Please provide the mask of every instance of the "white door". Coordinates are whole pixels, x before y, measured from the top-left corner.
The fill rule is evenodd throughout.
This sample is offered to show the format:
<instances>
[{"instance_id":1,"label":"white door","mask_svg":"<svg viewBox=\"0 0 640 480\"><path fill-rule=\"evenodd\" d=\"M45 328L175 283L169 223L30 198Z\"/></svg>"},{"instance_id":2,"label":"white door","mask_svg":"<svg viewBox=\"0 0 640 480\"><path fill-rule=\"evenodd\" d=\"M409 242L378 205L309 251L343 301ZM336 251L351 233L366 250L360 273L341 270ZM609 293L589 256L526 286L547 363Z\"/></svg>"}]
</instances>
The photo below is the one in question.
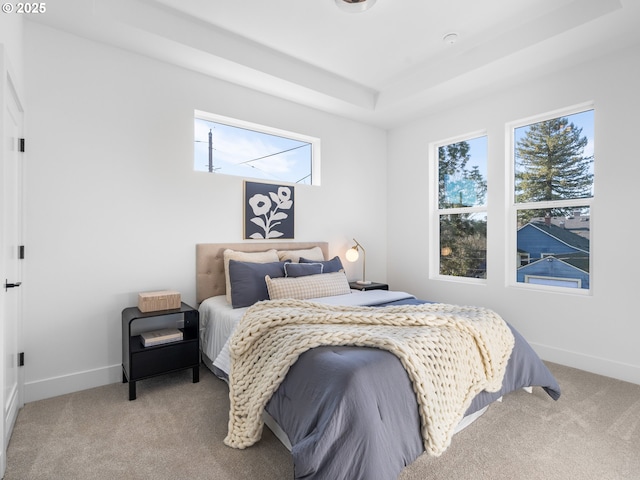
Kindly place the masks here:
<instances>
[{"instance_id":1,"label":"white door","mask_svg":"<svg viewBox=\"0 0 640 480\"><path fill-rule=\"evenodd\" d=\"M2 274L0 288L0 377L3 390L1 403L3 415L2 428L2 448L0 452L0 477L4 475L6 464L6 450L19 409L23 405L22 392L22 376L18 365L21 319L21 286L22 270L19 256L22 234L22 190L23 154L20 150L20 139L22 135L23 112L21 104L13 84L4 51L0 45L0 105L2 109L0 120L0 183L2 187L2 204L0 208L0 270Z\"/></svg>"}]
</instances>

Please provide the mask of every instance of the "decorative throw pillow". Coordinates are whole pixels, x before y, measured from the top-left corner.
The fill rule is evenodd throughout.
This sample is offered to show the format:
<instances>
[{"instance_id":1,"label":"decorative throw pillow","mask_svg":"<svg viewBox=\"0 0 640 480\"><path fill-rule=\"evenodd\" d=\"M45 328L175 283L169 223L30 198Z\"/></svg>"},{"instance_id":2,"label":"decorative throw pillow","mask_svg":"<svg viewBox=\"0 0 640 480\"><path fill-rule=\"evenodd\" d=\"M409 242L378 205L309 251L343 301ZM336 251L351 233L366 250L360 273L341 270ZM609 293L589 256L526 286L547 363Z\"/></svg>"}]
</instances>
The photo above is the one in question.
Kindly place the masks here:
<instances>
[{"instance_id":1,"label":"decorative throw pillow","mask_svg":"<svg viewBox=\"0 0 640 480\"><path fill-rule=\"evenodd\" d=\"M341 261L339 257L336 256L330 260L318 262L323 264L323 273L329 273L338 272L344 269ZM309 259L305 257L300 257L299 262L302 263L315 263L316 261Z\"/></svg>"},{"instance_id":2,"label":"decorative throw pillow","mask_svg":"<svg viewBox=\"0 0 640 480\"><path fill-rule=\"evenodd\" d=\"M299 277L303 276L319 274L323 273L323 265L320 263L285 263L284 268L286 277Z\"/></svg>"},{"instance_id":3,"label":"decorative throw pillow","mask_svg":"<svg viewBox=\"0 0 640 480\"><path fill-rule=\"evenodd\" d=\"M289 260L296 263L299 262L299 257L304 257L313 261L324 261L324 256L321 248L316 246L309 249L293 250L282 250L278 251L278 256L280 261L284 261Z\"/></svg>"},{"instance_id":4,"label":"decorative throw pillow","mask_svg":"<svg viewBox=\"0 0 640 480\"><path fill-rule=\"evenodd\" d=\"M250 306L259 301L270 299L265 281L265 276L269 276L273 278L284 277L284 268L285 262L273 262L265 263L243 262L230 259L229 264L229 269L231 288L231 303L233 308L238 308Z\"/></svg>"},{"instance_id":5,"label":"decorative throw pillow","mask_svg":"<svg viewBox=\"0 0 640 480\"><path fill-rule=\"evenodd\" d=\"M347 278L344 272L332 272L334 273L312 275L294 278L290 277L278 278L273 278L266 275L265 280L270 299L309 299L346 294L350 294L351 292Z\"/></svg>"},{"instance_id":6,"label":"decorative throw pillow","mask_svg":"<svg viewBox=\"0 0 640 480\"><path fill-rule=\"evenodd\" d=\"M277 250L273 249L261 252L245 252L226 249L223 253L224 266L226 286L226 297L228 302L231 303L231 288L229 274L229 260L232 259L239 261L248 262L260 263L275 262L279 261Z\"/></svg>"}]
</instances>

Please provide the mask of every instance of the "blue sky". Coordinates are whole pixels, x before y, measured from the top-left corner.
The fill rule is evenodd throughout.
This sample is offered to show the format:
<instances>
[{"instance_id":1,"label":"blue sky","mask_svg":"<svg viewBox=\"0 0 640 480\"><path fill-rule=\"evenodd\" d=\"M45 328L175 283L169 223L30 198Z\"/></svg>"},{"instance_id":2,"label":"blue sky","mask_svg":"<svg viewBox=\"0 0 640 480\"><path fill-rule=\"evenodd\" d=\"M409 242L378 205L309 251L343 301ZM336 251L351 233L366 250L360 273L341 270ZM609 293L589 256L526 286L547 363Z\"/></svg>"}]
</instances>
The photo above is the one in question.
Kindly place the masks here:
<instances>
[{"instance_id":1,"label":"blue sky","mask_svg":"<svg viewBox=\"0 0 640 480\"><path fill-rule=\"evenodd\" d=\"M208 172L208 133L212 130L213 148L213 164L215 172L278 182L310 184L312 144L300 141L196 118L194 122L194 170Z\"/></svg>"}]
</instances>

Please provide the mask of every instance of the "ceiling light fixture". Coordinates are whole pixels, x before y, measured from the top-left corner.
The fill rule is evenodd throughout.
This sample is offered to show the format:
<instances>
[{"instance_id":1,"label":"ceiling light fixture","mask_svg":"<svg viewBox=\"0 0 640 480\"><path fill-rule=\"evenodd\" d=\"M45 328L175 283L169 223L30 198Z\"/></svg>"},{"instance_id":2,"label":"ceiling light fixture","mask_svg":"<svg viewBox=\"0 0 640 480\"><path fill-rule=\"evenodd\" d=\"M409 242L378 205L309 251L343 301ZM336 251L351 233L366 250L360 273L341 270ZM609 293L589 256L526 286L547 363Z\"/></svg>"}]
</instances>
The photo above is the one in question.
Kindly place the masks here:
<instances>
[{"instance_id":1,"label":"ceiling light fixture","mask_svg":"<svg viewBox=\"0 0 640 480\"><path fill-rule=\"evenodd\" d=\"M370 8L375 4L377 0L335 0L336 5L341 9L348 12L353 13L362 12Z\"/></svg>"}]
</instances>

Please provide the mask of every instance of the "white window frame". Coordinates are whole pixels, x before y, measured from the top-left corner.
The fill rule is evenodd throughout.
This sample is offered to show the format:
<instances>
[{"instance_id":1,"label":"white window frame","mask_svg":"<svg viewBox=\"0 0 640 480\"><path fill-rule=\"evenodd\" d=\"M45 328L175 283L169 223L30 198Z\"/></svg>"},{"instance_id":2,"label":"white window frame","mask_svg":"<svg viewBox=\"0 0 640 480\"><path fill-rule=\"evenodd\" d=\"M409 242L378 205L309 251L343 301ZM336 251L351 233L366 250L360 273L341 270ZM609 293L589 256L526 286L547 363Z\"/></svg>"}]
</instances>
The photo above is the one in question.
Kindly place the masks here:
<instances>
[{"instance_id":1,"label":"white window frame","mask_svg":"<svg viewBox=\"0 0 640 480\"><path fill-rule=\"evenodd\" d=\"M429 244L431 245L429 259L429 279L443 280L461 283L480 284L487 284L487 279L446 275L440 274L440 216L444 214L483 213L487 216L487 231L489 223L489 206L488 193L485 199L485 204L481 206L458 208L439 209L439 190L438 178L439 160L438 149L443 146L465 141L473 140L485 136L489 142L487 129L469 133L430 143L429 148L429 174L432 180L431 185L430 206L429 210L430 234ZM489 246L487 237L487 278L488 270ZM487 191L489 191L490 182L487 174Z\"/></svg>"},{"instance_id":2,"label":"white window frame","mask_svg":"<svg viewBox=\"0 0 640 480\"><path fill-rule=\"evenodd\" d=\"M199 110L194 110L194 119L200 119L258 132L287 138L311 144L311 186L321 186L321 142L320 138L310 136L277 128L228 117ZM236 175L224 174L222 175L234 176L240 178L244 178ZM248 175L245 178L253 178ZM284 182L288 184L293 182Z\"/></svg>"},{"instance_id":3,"label":"white window frame","mask_svg":"<svg viewBox=\"0 0 640 480\"><path fill-rule=\"evenodd\" d=\"M507 123L505 131L505 157L507 164L505 170L507 177L505 183L506 190L505 195L507 208L506 231L507 258L505 264L505 277L507 286L515 288L540 290L572 295L591 296L594 288L593 276L590 275L594 268L590 268L589 289L552 286L517 281L517 271L520 266L516 264L516 258L520 257L517 248L517 210L540 209L559 207L588 207L592 213L595 202L595 176L594 180L594 193L593 197L573 199L523 203L515 204L515 146L514 142L515 132L517 128L560 117L568 116L590 110L594 110L594 120L596 115L594 102L586 102L584 103ZM593 238L590 234L590 262L592 266ZM593 221L590 217L590 231L593 231ZM594 162L594 173L596 167Z\"/></svg>"},{"instance_id":4,"label":"white window frame","mask_svg":"<svg viewBox=\"0 0 640 480\"><path fill-rule=\"evenodd\" d=\"M575 279L554 277L531 275L525 275L525 283L533 285L543 285L547 287L554 287L553 285L549 285L544 282L553 282L571 284L575 284L575 287L566 286L557 288L570 289L581 289L581 279ZM538 279L543 281L541 283L537 283L534 281ZM533 282L530 280L534 280Z\"/></svg>"}]
</instances>

